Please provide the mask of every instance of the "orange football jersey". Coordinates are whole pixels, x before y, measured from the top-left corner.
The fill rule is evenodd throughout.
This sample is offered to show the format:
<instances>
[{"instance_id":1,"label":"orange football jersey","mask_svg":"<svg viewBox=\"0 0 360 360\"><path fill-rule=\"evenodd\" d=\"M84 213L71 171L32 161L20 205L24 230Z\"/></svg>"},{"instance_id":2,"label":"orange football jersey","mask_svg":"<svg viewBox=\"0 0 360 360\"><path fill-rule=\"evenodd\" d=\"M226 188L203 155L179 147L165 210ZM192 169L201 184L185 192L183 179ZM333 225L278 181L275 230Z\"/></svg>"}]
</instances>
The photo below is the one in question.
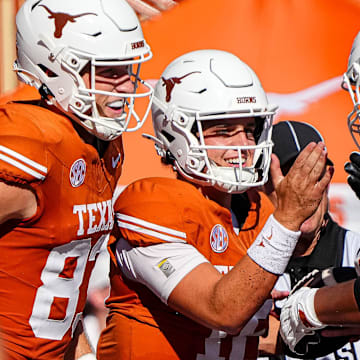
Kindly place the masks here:
<instances>
[{"instance_id":1,"label":"orange football jersey","mask_svg":"<svg viewBox=\"0 0 360 360\"><path fill-rule=\"evenodd\" d=\"M31 189L36 195L38 205L36 215L23 221L8 221L0 226L0 327L3 332L3 344L10 359L63 359L64 353L84 307L89 277L101 245L108 237L114 223L112 205L113 191L121 172L123 157L122 138L109 143L102 159L94 147L83 142L67 117L35 105L12 103L0 107L0 180L10 184L16 184Z\"/></svg>"},{"instance_id":2,"label":"orange football jersey","mask_svg":"<svg viewBox=\"0 0 360 360\"><path fill-rule=\"evenodd\" d=\"M206 198L191 184L180 180L165 178L151 178L138 181L128 186L121 194L114 205L115 216L122 236L134 247L141 247L174 241L183 240L192 245L222 273L228 272L243 257L274 209L268 199L254 191L249 191L247 195L243 194L233 196L233 210L237 215L239 222L244 222L239 235L234 231L231 214L229 210ZM267 329L267 319L270 308L269 304L265 304L238 335L234 336L204 327L167 306L153 293L146 286L122 276L116 261L115 252L116 237L111 235L109 249L112 260L111 269L111 293L106 303L110 310L106 329L102 332L98 346L98 358L102 360L129 359L182 359L191 360L207 358L222 359L253 359L257 357L258 336Z\"/></svg>"},{"instance_id":3,"label":"orange football jersey","mask_svg":"<svg viewBox=\"0 0 360 360\"><path fill-rule=\"evenodd\" d=\"M40 95L38 91L35 87L28 85L23 84L25 83L20 83L16 88L12 90L5 93L0 94L0 105L5 104L12 101L16 101L33 100L40 99Z\"/></svg>"}]
</instances>

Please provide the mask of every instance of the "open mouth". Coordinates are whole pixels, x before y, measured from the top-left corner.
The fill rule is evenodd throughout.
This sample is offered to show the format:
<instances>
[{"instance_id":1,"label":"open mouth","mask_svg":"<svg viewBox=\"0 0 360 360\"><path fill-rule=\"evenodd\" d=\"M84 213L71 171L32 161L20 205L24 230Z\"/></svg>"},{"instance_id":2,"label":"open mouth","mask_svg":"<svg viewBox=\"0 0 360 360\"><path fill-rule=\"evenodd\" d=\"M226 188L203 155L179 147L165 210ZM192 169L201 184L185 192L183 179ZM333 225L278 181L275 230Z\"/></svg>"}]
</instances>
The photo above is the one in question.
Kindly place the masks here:
<instances>
[{"instance_id":1,"label":"open mouth","mask_svg":"<svg viewBox=\"0 0 360 360\"><path fill-rule=\"evenodd\" d=\"M124 100L117 100L106 104L107 108L113 113L117 114L121 114L124 110L125 102Z\"/></svg>"},{"instance_id":2,"label":"open mouth","mask_svg":"<svg viewBox=\"0 0 360 360\"><path fill-rule=\"evenodd\" d=\"M244 156L242 157L241 158L241 162L239 157L236 157L228 159L225 160L227 164L231 167L240 167L241 164L241 167L245 167L246 165L247 158L248 157Z\"/></svg>"}]
</instances>

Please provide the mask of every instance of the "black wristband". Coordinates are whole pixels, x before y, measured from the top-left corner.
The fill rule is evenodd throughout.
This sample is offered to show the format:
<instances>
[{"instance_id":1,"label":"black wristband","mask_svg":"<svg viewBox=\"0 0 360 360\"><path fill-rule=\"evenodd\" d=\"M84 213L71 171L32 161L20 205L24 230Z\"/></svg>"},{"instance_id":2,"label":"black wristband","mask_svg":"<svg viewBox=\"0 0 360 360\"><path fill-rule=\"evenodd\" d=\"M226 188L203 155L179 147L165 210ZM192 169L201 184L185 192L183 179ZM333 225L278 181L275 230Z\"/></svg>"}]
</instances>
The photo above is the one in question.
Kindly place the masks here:
<instances>
[{"instance_id":1,"label":"black wristband","mask_svg":"<svg viewBox=\"0 0 360 360\"><path fill-rule=\"evenodd\" d=\"M355 299L357 303L359 310L360 312L360 277L359 277L355 280L354 285L354 293Z\"/></svg>"}]
</instances>

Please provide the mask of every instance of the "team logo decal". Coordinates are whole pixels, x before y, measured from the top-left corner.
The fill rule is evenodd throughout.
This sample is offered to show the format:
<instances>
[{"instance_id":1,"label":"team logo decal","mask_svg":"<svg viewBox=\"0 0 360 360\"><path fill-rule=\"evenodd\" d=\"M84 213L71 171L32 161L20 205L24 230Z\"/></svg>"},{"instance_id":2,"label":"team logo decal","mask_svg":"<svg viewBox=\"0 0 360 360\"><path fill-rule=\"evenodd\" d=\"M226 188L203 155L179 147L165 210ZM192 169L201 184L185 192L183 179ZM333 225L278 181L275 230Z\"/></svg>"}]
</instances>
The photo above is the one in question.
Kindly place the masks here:
<instances>
[{"instance_id":1,"label":"team logo decal","mask_svg":"<svg viewBox=\"0 0 360 360\"><path fill-rule=\"evenodd\" d=\"M211 247L214 252L219 253L225 252L228 246L229 242L229 238L227 232L223 226L219 224L218 224L213 227L213 228L210 235L210 243Z\"/></svg>"},{"instance_id":2,"label":"team logo decal","mask_svg":"<svg viewBox=\"0 0 360 360\"><path fill-rule=\"evenodd\" d=\"M72 165L70 171L70 181L72 186L74 187L78 187L83 184L84 180L85 180L86 170L86 164L84 160L82 159L77 159Z\"/></svg>"},{"instance_id":3,"label":"team logo decal","mask_svg":"<svg viewBox=\"0 0 360 360\"><path fill-rule=\"evenodd\" d=\"M55 28L54 37L57 38L61 38L63 29L69 21L73 23L76 22L75 18L81 17L87 15L93 15L97 16L97 14L89 12L75 15L72 15L64 13L60 13L60 12L56 13L49 9L47 6L43 5L38 5L46 9L46 10L50 15L47 17L50 19L54 19L55 24Z\"/></svg>"},{"instance_id":4,"label":"team logo decal","mask_svg":"<svg viewBox=\"0 0 360 360\"><path fill-rule=\"evenodd\" d=\"M173 266L169 261L168 259L164 259L157 265L158 267L163 273L166 277L168 277L173 273L175 272L175 268Z\"/></svg>"},{"instance_id":5,"label":"team logo decal","mask_svg":"<svg viewBox=\"0 0 360 360\"><path fill-rule=\"evenodd\" d=\"M264 235L262 236L268 241L270 241L272 239L273 233L273 229L271 226L270 234L268 236ZM265 247L264 241L262 239L259 244L256 246Z\"/></svg>"},{"instance_id":6,"label":"team logo decal","mask_svg":"<svg viewBox=\"0 0 360 360\"><path fill-rule=\"evenodd\" d=\"M170 102L171 98L171 94L174 88L175 84L181 84L181 80L186 77L194 73L200 73L200 71L195 71L184 75L181 77L172 77L168 79L166 79L163 77L161 77L161 78L163 82L163 86L165 86L166 90L166 102Z\"/></svg>"}]
</instances>

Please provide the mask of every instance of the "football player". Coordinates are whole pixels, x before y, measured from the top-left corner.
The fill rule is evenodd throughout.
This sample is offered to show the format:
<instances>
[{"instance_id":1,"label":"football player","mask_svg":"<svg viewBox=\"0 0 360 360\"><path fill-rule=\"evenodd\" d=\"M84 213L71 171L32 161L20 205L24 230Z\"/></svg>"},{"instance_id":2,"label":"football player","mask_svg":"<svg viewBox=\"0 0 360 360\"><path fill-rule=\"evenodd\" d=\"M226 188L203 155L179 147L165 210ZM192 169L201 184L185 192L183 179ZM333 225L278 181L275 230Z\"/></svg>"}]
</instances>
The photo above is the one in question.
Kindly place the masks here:
<instances>
[{"instance_id":1,"label":"football player","mask_svg":"<svg viewBox=\"0 0 360 360\"><path fill-rule=\"evenodd\" d=\"M41 101L9 103L0 107L0 294L0 327L2 331L3 345L9 359L65 359L74 359L66 350L74 343L86 298L89 277L103 242L107 240L114 224L112 201L113 192L121 172L123 157L122 132L138 129L145 120L135 108L135 99L147 100L149 112L153 89L139 78L140 64L151 57L150 49L145 40L138 20L132 8L123 0L26 0L17 15L17 58L14 67L20 79L38 89L42 97ZM89 350L78 348L74 358L90 359L96 358Z\"/></svg>"},{"instance_id":2,"label":"football player","mask_svg":"<svg viewBox=\"0 0 360 360\"><path fill-rule=\"evenodd\" d=\"M324 330L328 336L335 336L351 334L360 334L360 295L360 278L334 286L317 289L306 287L302 288L290 296L282 309L281 316L281 334L284 340L293 352L295 347L303 337L316 331L324 328L328 325L349 325L353 328L332 331L328 330ZM360 143L359 139L360 131L360 112L359 108L360 94L359 90L360 80L360 32L354 40L349 58L347 71L344 75L342 87L348 91L350 95L354 105L353 109L348 117L348 127L356 144L360 149ZM358 197L360 197L360 154L354 151L350 156L350 161L345 166L345 170L349 173L348 182ZM355 267L360 268L359 257L355 263ZM360 248L357 255L360 256Z\"/></svg>"},{"instance_id":3,"label":"football player","mask_svg":"<svg viewBox=\"0 0 360 360\"><path fill-rule=\"evenodd\" d=\"M99 338L98 359L228 359L234 357L241 359L256 359L258 336L266 330L266 321L271 304L265 302L279 274L283 273L298 239L300 224L315 210L331 177L330 171L319 181L319 176L325 166L326 156L323 143L309 145L287 177L281 178L279 164L275 159L272 168L280 203L274 212L269 200L253 190L266 182L270 165L272 121L276 108L268 103L265 93L254 71L233 54L217 50L199 50L180 56L166 68L156 86L152 111L155 138L151 136L162 161L172 166L177 174L177 179L161 178L148 178L134 182L121 193L114 205L119 232L118 237L111 238L109 245L111 256L111 292L106 304L110 310L105 329Z\"/></svg>"}]
</instances>

